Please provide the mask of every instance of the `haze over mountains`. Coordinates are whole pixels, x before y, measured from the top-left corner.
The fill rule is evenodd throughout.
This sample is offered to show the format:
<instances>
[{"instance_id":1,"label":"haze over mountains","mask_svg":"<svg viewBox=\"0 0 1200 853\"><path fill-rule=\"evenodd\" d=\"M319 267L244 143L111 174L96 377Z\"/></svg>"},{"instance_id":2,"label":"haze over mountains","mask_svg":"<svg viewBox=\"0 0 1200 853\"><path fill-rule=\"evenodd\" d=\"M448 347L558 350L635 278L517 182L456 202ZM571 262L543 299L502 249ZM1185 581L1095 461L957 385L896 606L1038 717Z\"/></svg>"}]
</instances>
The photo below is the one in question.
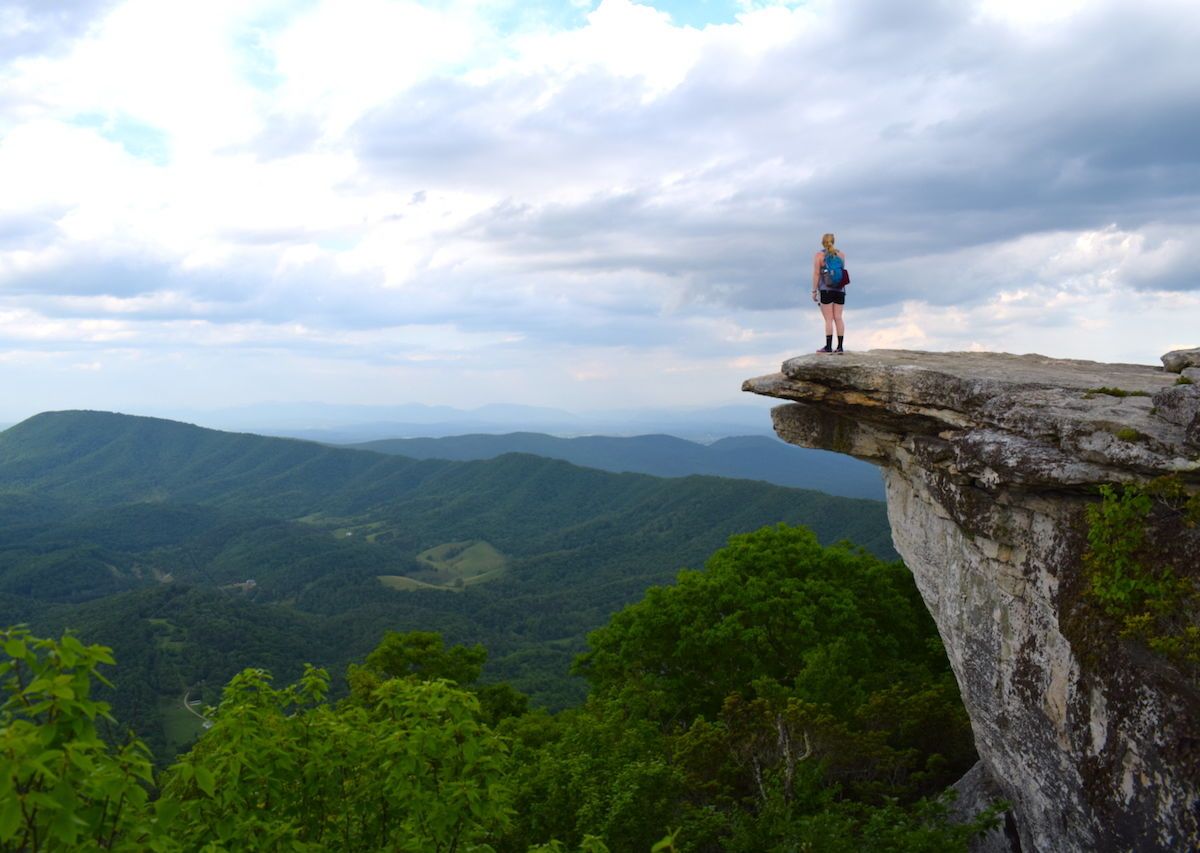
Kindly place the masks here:
<instances>
[{"instance_id":1,"label":"haze over mountains","mask_svg":"<svg viewBox=\"0 0 1200 853\"><path fill-rule=\"evenodd\" d=\"M846 539L894 559L884 505L745 480L698 476L666 479L631 473L616 474L522 453L475 461L424 460L296 440L220 432L169 421L97 412L55 412L35 416L0 434L0 623L26 622L51 634L73 626L88 639L114 646L121 665L118 712L145 732L160 731L185 690L210 691L243 666L267 666L286 679L307 660L335 671L372 648L386 630L438 630L452 642L484 642L492 655L487 674L508 680L543 704L560 706L579 699L580 689L566 673L586 633L653 585L671 581L681 567L697 567L733 534L780 522L810 526L825 543ZM182 735L166 733L159 746L180 746Z\"/></svg>"},{"instance_id":2,"label":"haze over mountains","mask_svg":"<svg viewBox=\"0 0 1200 853\"><path fill-rule=\"evenodd\" d=\"M564 437L591 435L627 436L662 433L702 442L710 442L723 437L743 435L772 435L768 413L770 406L759 399L745 404L693 409L639 409L574 412L555 408L508 404L493 404L467 409L411 403L398 405L343 405L323 403L265 403L219 409L165 409L145 413L217 429L302 438L333 443L349 444L390 438L435 437L483 433L537 432Z\"/></svg>"},{"instance_id":3,"label":"haze over mountains","mask_svg":"<svg viewBox=\"0 0 1200 853\"><path fill-rule=\"evenodd\" d=\"M508 452L530 453L614 472L636 472L668 477L699 474L759 480L796 488L815 489L836 495L883 500L882 480L876 467L842 455L796 447L776 439L770 425L769 407L756 403L696 409L640 409L599 411L580 414L556 408L496 403L469 409L419 404L383 405L344 405L321 403L265 403L220 409L173 410L162 417L216 429L302 439L412 457L460 460L489 459Z\"/></svg>"},{"instance_id":4,"label":"haze over mountains","mask_svg":"<svg viewBox=\"0 0 1200 853\"><path fill-rule=\"evenodd\" d=\"M358 448L422 459L433 458L459 460L489 459L510 452L528 453L608 471L644 473L667 478L699 474L757 480L797 488L813 489L835 495L883 500L885 495L879 470L875 466L840 454L798 447L767 436L733 436L706 445L663 434L625 437L593 436L566 438L523 432L500 435L475 434L440 438L390 439L351 445Z\"/></svg>"}]
</instances>

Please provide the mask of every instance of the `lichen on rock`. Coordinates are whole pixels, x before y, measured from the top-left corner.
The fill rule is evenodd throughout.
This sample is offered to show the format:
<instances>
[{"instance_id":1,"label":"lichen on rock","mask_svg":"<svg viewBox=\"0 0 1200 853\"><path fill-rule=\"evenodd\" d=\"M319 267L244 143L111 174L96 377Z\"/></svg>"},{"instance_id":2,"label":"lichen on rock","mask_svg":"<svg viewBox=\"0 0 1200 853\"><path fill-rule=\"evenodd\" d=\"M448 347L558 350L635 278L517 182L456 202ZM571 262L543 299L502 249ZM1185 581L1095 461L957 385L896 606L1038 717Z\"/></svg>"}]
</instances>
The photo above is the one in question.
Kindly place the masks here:
<instances>
[{"instance_id":1,"label":"lichen on rock","mask_svg":"<svg viewBox=\"0 0 1200 853\"><path fill-rule=\"evenodd\" d=\"M1083 559L1086 548L1085 508L1096 503L1099 484L1140 483L1167 475L1193 491L1200 487L1200 384L1175 384L1200 361L1163 358L1169 369L994 353L934 353L880 350L838 357L804 356L785 361L779 373L748 380L743 389L789 401L771 412L777 434L789 442L847 453L882 466L895 545L909 567L943 638L971 718L983 765L1013 807L1023 851L1176 850L1200 846L1200 690L1188 674L1107 628L1088 601Z\"/></svg>"}]
</instances>

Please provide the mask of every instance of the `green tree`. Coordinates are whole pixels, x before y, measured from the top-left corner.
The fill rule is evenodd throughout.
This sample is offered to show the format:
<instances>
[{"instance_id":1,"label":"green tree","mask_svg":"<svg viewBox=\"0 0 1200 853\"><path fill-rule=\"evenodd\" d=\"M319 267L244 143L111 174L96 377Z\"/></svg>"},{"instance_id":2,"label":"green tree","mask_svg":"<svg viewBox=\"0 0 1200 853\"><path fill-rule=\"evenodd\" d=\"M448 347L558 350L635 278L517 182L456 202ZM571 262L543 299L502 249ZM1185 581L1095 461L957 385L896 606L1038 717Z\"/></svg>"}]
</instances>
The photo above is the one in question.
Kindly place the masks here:
<instances>
[{"instance_id":1,"label":"green tree","mask_svg":"<svg viewBox=\"0 0 1200 853\"><path fill-rule=\"evenodd\" d=\"M3 702L0 706L0 849L28 851L73 849L170 850L176 847L159 829L171 810L152 808L147 790L153 781L149 751L135 738L115 747L103 741L96 723L113 723L108 704L91 698L94 681L107 683L97 670L101 664L113 664L109 649L96 645L84 645L68 633L59 641L34 637L22 627L0 629L0 645L5 653L0 672Z\"/></svg>"},{"instance_id":2,"label":"green tree","mask_svg":"<svg viewBox=\"0 0 1200 853\"><path fill-rule=\"evenodd\" d=\"M484 718L488 724L495 727L502 719L520 717L529 711L529 698L508 684L504 682L482 686L475 691L479 701Z\"/></svg>"},{"instance_id":3,"label":"green tree","mask_svg":"<svg viewBox=\"0 0 1200 853\"><path fill-rule=\"evenodd\" d=\"M105 647L84 645L68 635L60 642L35 638L21 627L0 631L0 645L6 656L0 675L6 697L0 708L0 849L27 851L71 849L241 851L491 851L508 837L513 820L513 767L506 742L480 720L483 714L476 696L446 681L411 677L383 679L364 700L329 704L327 673L310 665L296 683L277 690L264 670L247 669L229 681L219 707L208 711L214 725L159 781L161 797L152 803L153 771L145 748L137 740L113 749L100 739L95 723L107 717L107 705L89 698L95 682L105 683L96 666L113 661ZM592 799L582 814L616 839L617 849L640 849L626 837L661 839L663 830L643 800L672 798L659 782L663 765L638 761L643 749L635 745L621 753L630 760L610 759L580 769L597 775L617 771L617 789L626 793L621 803ZM620 731L584 728L585 748L604 747ZM506 725L534 728L550 718L537 711L526 716L503 715ZM572 843L582 853L607 853L600 837L585 833ZM569 850L549 836L537 851ZM671 835L653 846L656 851L676 851Z\"/></svg>"},{"instance_id":4,"label":"green tree","mask_svg":"<svg viewBox=\"0 0 1200 853\"><path fill-rule=\"evenodd\" d=\"M231 681L204 737L168 774L163 794L181 804L176 830L189 846L218 845L212 849L465 851L480 849L487 836L507 825L511 795L504 779L507 769L506 745L481 722L477 699L444 681L421 682L410 679L389 679L376 686L368 703L346 703L336 708L325 701L329 677L311 666L297 684L278 691L264 671L247 670Z\"/></svg>"},{"instance_id":5,"label":"green tree","mask_svg":"<svg viewBox=\"0 0 1200 853\"><path fill-rule=\"evenodd\" d=\"M674 586L650 588L643 599L615 615L608 625L588 635L591 650L579 657L575 669L590 682L596 696L622 696L665 725L702 716L715 720L731 693L751 698L782 685L807 701L839 709L847 717L877 691L905 684L924 684L949 672L944 651L908 571L901 563L887 563L845 544L823 549L808 529L781 525L734 537L708 560L704 571L681 571Z\"/></svg>"},{"instance_id":6,"label":"green tree","mask_svg":"<svg viewBox=\"0 0 1200 853\"><path fill-rule=\"evenodd\" d=\"M578 659L577 670L593 685L588 710L613 705L628 719L623 741L639 719L656 726L660 748L681 798L659 814L683 827L679 845L686 850L770 850L828 825L860 844L877 835L878 809L907 815L913 833L932 832L945 842L954 835L920 798L937 795L976 760L969 725L937 634L906 569L844 544L823 549L808 530L781 525L734 537L708 560L704 572L682 571L675 586L654 588L588 637L592 648ZM619 801L615 772L608 772L589 796L609 804Z\"/></svg>"},{"instance_id":7,"label":"green tree","mask_svg":"<svg viewBox=\"0 0 1200 853\"><path fill-rule=\"evenodd\" d=\"M417 631L405 633L388 631L377 647L367 657L365 665L350 664L347 675L353 701L370 703L370 697L382 683L391 678L406 678L419 681L445 680L474 693L479 702L483 720L493 726L503 719L523 715L529 708L529 698L505 682L480 686L475 685L488 654L482 645L445 647L441 633Z\"/></svg>"},{"instance_id":8,"label":"green tree","mask_svg":"<svg viewBox=\"0 0 1200 853\"><path fill-rule=\"evenodd\" d=\"M582 845L593 835L615 850L646 850L658 840L668 826L676 826L685 794L682 773L670 763L669 744L653 722L630 715L617 701L591 700L582 708L564 712L552 717L538 712L506 721L501 731L513 741L514 770L512 780L517 793L515 825L498 848L515 853L553 838L570 845Z\"/></svg>"},{"instance_id":9,"label":"green tree","mask_svg":"<svg viewBox=\"0 0 1200 853\"><path fill-rule=\"evenodd\" d=\"M477 681L488 654L482 645L466 646L456 645L446 649L441 633L436 632L416 631L402 633L389 630L380 643L367 657L364 666L356 668L358 677L364 680L364 686L376 684L381 679L400 677L411 677L423 680L442 679L460 685L467 685Z\"/></svg>"}]
</instances>

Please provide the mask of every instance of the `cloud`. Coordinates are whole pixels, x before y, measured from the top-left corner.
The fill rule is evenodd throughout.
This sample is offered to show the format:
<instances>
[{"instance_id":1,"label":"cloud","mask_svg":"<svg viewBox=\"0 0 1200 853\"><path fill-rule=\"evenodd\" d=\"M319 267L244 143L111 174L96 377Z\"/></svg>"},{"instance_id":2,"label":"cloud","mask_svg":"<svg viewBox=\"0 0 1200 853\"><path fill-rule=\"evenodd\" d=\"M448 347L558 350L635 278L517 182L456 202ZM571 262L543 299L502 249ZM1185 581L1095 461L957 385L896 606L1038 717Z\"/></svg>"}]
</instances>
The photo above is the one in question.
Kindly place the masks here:
<instances>
[{"instance_id":1,"label":"cloud","mask_svg":"<svg viewBox=\"0 0 1200 853\"><path fill-rule=\"evenodd\" d=\"M53 239L55 232L55 218L52 211L19 213L14 211L0 211L0 251L6 249L19 249L32 246L45 245Z\"/></svg>"},{"instance_id":2,"label":"cloud","mask_svg":"<svg viewBox=\"0 0 1200 853\"><path fill-rule=\"evenodd\" d=\"M854 3L831 7L818 32L808 10L759 12L793 37L727 70L741 33L691 31L686 75L665 88L646 75L598 74L587 51L575 64L538 65L538 76L493 77L484 85L437 79L375 110L354 128L358 152L381 180L460 180L501 195L501 201L471 223L470 237L509 257L521 254L533 268L633 270L685 282L692 298L748 308L777 307L790 299L786 284L807 273L806 254L783 248L789 236L837 228L862 247L863 273L938 256L979 249L1034 233L1148 227L1166 212L1185 221L1200 205L1195 138L1200 75L1184 70L1191 26L1178 27L1170 7L1153 8L1132 26L1119 4L1018 9L996 21L997 6L980 15L961 4L894 7ZM921 294L924 278L908 275L877 287L870 298L895 304ZM854 63L828 63L819 56L823 42L854 44ZM1115 34L1151 63L1137 70L1109 47ZM984 296L1003 270L978 270L979 285L959 292ZM1042 27L1032 38L1010 28L1033 22ZM564 200L551 189L567 185L576 191Z\"/></svg>"},{"instance_id":3,"label":"cloud","mask_svg":"<svg viewBox=\"0 0 1200 853\"><path fill-rule=\"evenodd\" d=\"M1200 227L1159 227L1145 228L1138 238L1136 250L1127 254L1122 260L1120 279L1141 291L1200 291Z\"/></svg>"},{"instance_id":4,"label":"cloud","mask_svg":"<svg viewBox=\"0 0 1200 853\"><path fill-rule=\"evenodd\" d=\"M1200 288L1200 66L1192 60L1200 19L1183 0L1141 3L1135 15L1122 0L888 4L864 0L723 4L706 20L673 4L606 0L574 6L493 1L214 2L178 9L148 0L78 5L70 17L48 13L44 4L7 4L0 28L0 113L0 315L0 345L75 352L70 364L102 363L75 350L120 344L149 353L286 352L294 365L320 359L492 373L480 393L537 386L514 377L554 361L553 382L615 390L640 366L683 377L712 368L714 384L752 363L780 360L814 325L807 292L819 234L834 230L854 272L849 313L861 339L889 345L1019 347L1037 330L1054 330L1049 352L1080 355L1124 339L1122 308L1133 293L1142 313L1176 329Z\"/></svg>"},{"instance_id":5,"label":"cloud","mask_svg":"<svg viewBox=\"0 0 1200 853\"><path fill-rule=\"evenodd\" d=\"M34 55L52 55L62 50L74 39L86 31L96 19L115 4L116 0L58 0L51 4L35 0L8 0L0 11L0 56L13 59Z\"/></svg>"}]
</instances>

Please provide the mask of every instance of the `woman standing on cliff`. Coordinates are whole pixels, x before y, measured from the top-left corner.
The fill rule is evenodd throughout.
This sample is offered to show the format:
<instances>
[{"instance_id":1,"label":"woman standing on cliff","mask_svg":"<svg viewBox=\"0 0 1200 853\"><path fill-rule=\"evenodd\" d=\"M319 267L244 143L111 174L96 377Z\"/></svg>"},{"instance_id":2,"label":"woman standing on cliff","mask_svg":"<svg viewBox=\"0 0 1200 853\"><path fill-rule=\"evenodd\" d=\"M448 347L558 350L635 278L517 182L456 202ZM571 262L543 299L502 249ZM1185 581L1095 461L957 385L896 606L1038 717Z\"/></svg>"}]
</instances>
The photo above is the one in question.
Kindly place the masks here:
<instances>
[{"instance_id":1,"label":"woman standing on cliff","mask_svg":"<svg viewBox=\"0 0 1200 853\"><path fill-rule=\"evenodd\" d=\"M812 277L812 298L814 302L820 301L820 308L824 321L826 341L824 347L816 351L820 353L843 353L844 327L843 314L845 299L845 284L840 281L841 277L839 269L839 281L833 282L827 270L827 262L834 257L841 259L841 267L844 268L845 255L835 247L835 235L827 232L821 239L822 249L814 255ZM836 350L832 348L832 337L835 324L838 338Z\"/></svg>"}]
</instances>

